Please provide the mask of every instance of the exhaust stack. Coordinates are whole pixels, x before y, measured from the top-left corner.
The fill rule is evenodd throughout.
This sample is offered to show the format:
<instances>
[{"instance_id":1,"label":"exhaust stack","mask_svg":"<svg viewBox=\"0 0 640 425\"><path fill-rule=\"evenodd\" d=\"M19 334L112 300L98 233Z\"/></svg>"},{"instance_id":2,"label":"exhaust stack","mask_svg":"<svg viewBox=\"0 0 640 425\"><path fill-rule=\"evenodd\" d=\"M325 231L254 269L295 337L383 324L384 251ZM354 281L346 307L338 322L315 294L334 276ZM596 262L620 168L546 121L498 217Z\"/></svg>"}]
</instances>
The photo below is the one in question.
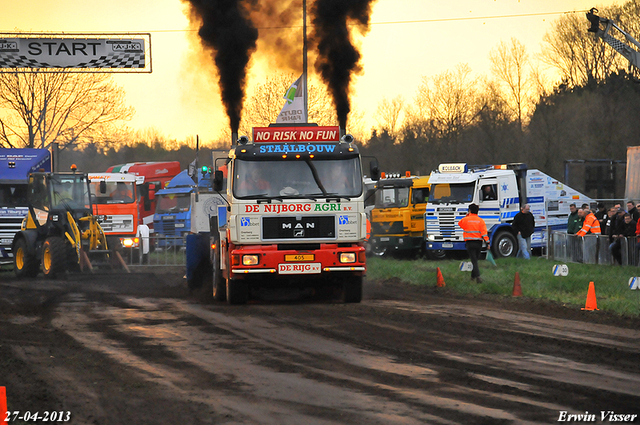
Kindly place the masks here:
<instances>
[{"instance_id":1,"label":"exhaust stack","mask_svg":"<svg viewBox=\"0 0 640 425\"><path fill-rule=\"evenodd\" d=\"M237 144L238 138L238 132L232 132L231 135L231 141L232 146Z\"/></svg>"}]
</instances>

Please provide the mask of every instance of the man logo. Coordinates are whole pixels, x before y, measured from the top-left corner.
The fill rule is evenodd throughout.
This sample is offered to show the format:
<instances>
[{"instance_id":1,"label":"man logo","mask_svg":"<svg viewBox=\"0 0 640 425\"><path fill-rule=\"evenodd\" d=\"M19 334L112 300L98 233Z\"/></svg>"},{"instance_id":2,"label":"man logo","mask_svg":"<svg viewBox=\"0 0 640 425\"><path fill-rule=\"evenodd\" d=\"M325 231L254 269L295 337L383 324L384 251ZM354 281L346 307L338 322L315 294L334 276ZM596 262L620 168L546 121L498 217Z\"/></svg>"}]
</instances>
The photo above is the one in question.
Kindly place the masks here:
<instances>
[{"instance_id":1,"label":"man logo","mask_svg":"<svg viewBox=\"0 0 640 425\"><path fill-rule=\"evenodd\" d=\"M297 230L295 231L293 236L296 237L304 237L304 230Z\"/></svg>"},{"instance_id":2,"label":"man logo","mask_svg":"<svg viewBox=\"0 0 640 425\"><path fill-rule=\"evenodd\" d=\"M348 216L344 215L340 215L342 216L339 216L339 224L342 225L348 224L349 221Z\"/></svg>"},{"instance_id":3,"label":"man logo","mask_svg":"<svg viewBox=\"0 0 640 425\"><path fill-rule=\"evenodd\" d=\"M241 227L243 227L250 226L251 223L250 218L251 217L241 217Z\"/></svg>"}]
</instances>

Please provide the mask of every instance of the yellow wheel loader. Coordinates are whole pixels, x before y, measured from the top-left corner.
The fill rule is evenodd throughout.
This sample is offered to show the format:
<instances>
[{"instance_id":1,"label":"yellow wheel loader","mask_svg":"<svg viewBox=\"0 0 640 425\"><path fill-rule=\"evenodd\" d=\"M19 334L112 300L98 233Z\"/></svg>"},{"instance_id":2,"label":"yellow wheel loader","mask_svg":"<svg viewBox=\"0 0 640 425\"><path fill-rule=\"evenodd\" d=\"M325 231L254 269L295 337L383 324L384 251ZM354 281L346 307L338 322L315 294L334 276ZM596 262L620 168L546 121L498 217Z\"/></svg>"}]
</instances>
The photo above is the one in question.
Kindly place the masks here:
<instances>
[{"instance_id":1,"label":"yellow wheel loader","mask_svg":"<svg viewBox=\"0 0 640 425\"><path fill-rule=\"evenodd\" d=\"M105 260L109 258L109 251L104 233L93 213L87 174L76 172L72 167L73 173L57 173L39 172L30 174L28 180L28 213L23 222L20 230L14 237L12 245L14 256L14 272L19 277L36 277L41 267L45 276L53 278L70 270L92 269L91 259L97 257Z\"/></svg>"}]
</instances>

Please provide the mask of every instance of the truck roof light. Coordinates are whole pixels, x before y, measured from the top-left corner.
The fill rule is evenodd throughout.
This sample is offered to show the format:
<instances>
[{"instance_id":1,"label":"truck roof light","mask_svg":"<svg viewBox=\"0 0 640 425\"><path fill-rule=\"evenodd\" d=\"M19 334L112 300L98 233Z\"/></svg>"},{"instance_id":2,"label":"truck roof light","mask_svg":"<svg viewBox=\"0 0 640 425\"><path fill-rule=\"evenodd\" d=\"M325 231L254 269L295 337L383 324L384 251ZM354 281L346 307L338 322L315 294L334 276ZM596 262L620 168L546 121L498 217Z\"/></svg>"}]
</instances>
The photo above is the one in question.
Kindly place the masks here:
<instances>
[{"instance_id":1,"label":"truck roof light","mask_svg":"<svg viewBox=\"0 0 640 425\"><path fill-rule=\"evenodd\" d=\"M285 155L284 153L282 156L283 159L286 159L287 157L286 153Z\"/></svg>"},{"instance_id":2,"label":"truck roof light","mask_svg":"<svg viewBox=\"0 0 640 425\"><path fill-rule=\"evenodd\" d=\"M352 143L354 140L353 136L350 134L345 134L340 140L341 142L348 143Z\"/></svg>"},{"instance_id":3,"label":"truck roof light","mask_svg":"<svg viewBox=\"0 0 640 425\"><path fill-rule=\"evenodd\" d=\"M76 164L72 164L70 167L70 168L72 171L76 171L77 169L77 168Z\"/></svg>"},{"instance_id":4,"label":"truck roof light","mask_svg":"<svg viewBox=\"0 0 640 425\"><path fill-rule=\"evenodd\" d=\"M312 160L315 156L313 154L310 154L309 156Z\"/></svg>"},{"instance_id":5,"label":"truck roof light","mask_svg":"<svg viewBox=\"0 0 640 425\"><path fill-rule=\"evenodd\" d=\"M405 177L411 177L411 172L409 171L405 171Z\"/></svg>"},{"instance_id":6,"label":"truck roof light","mask_svg":"<svg viewBox=\"0 0 640 425\"><path fill-rule=\"evenodd\" d=\"M249 143L249 140L247 136L241 136L237 141L238 145L245 145Z\"/></svg>"},{"instance_id":7,"label":"truck roof light","mask_svg":"<svg viewBox=\"0 0 640 425\"><path fill-rule=\"evenodd\" d=\"M297 156L296 154L296 159L299 159L300 157L299 153Z\"/></svg>"},{"instance_id":8,"label":"truck roof light","mask_svg":"<svg viewBox=\"0 0 640 425\"><path fill-rule=\"evenodd\" d=\"M386 174L385 172L381 172L380 177L381 179L385 179L386 178Z\"/></svg>"}]
</instances>

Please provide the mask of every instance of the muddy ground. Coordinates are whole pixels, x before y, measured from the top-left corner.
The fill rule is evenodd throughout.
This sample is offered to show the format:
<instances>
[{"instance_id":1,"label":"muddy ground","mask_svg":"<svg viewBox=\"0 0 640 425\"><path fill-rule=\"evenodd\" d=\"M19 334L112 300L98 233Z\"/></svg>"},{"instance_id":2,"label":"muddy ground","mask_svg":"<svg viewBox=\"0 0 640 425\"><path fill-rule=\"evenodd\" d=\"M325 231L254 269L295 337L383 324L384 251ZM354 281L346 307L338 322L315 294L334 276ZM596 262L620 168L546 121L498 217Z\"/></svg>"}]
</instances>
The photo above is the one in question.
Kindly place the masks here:
<instances>
[{"instance_id":1,"label":"muddy ground","mask_svg":"<svg viewBox=\"0 0 640 425\"><path fill-rule=\"evenodd\" d=\"M0 273L0 385L7 388L9 410L22 412L69 411L72 424L555 424L562 414L594 414L601 424L601 411L640 415L640 320L517 298L459 297L439 288L415 288L397 281L365 282L365 298L361 304L342 304L335 293L298 292L284 289L259 291L248 305L234 306L209 301L202 293L188 294L180 273L157 268L154 273L78 275L59 280L17 281L8 272Z\"/></svg>"}]
</instances>

